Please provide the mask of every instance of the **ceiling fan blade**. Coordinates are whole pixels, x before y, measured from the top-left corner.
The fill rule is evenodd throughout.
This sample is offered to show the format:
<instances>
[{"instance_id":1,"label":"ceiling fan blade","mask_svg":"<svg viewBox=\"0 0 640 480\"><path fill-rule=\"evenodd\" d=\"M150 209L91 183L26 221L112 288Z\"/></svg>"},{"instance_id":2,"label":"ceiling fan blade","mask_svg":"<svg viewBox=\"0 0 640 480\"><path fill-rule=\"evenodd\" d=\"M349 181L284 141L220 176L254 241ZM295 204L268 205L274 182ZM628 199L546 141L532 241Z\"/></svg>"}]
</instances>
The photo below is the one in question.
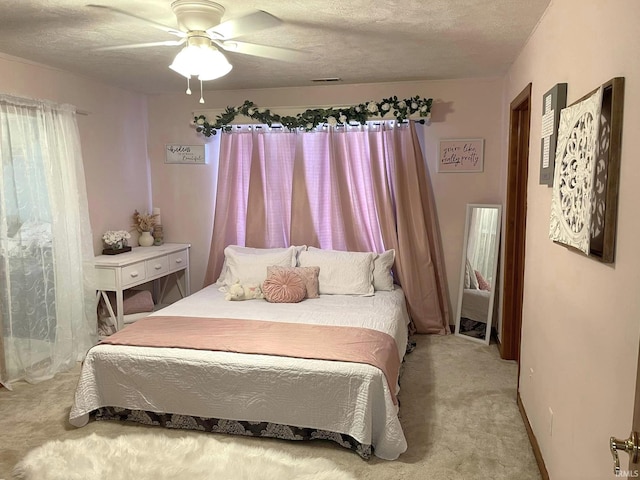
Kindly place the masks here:
<instances>
[{"instance_id":1,"label":"ceiling fan blade","mask_svg":"<svg viewBox=\"0 0 640 480\"><path fill-rule=\"evenodd\" d=\"M274 27L279 25L283 22L276 17L264 11L258 10L258 11L233 19L228 20L205 31L214 38L224 40L234 38L261 30Z\"/></svg>"},{"instance_id":2,"label":"ceiling fan blade","mask_svg":"<svg viewBox=\"0 0 640 480\"><path fill-rule=\"evenodd\" d=\"M180 39L182 40L153 42L133 44L102 47L94 49L94 51L108 51L130 49L142 48L158 46L177 46L186 42L186 38Z\"/></svg>"},{"instance_id":3,"label":"ceiling fan blade","mask_svg":"<svg viewBox=\"0 0 640 480\"><path fill-rule=\"evenodd\" d=\"M260 57L292 62L301 59L302 52L298 50L249 43L245 42L232 41L218 41L214 40L214 43L227 52L245 54Z\"/></svg>"},{"instance_id":4,"label":"ceiling fan blade","mask_svg":"<svg viewBox=\"0 0 640 480\"><path fill-rule=\"evenodd\" d=\"M128 16L144 22L153 26L158 29L177 36L180 37L186 37L186 33L176 29L154 21L134 14L117 8L105 5L93 4L87 4L86 6L95 8L99 8L111 11L119 14Z\"/></svg>"}]
</instances>

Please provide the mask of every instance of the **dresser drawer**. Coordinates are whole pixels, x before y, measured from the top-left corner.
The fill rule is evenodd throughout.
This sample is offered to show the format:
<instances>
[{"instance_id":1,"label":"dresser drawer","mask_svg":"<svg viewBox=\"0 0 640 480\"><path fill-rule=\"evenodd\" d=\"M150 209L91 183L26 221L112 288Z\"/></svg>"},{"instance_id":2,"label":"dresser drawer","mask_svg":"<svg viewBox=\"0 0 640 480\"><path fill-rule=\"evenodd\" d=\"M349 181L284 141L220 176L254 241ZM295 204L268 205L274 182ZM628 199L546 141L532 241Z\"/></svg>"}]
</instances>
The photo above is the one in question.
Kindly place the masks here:
<instances>
[{"instance_id":1,"label":"dresser drawer","mask_svg":"<svg viewBox=\"0 0 640 480\"><path fill-rule=\"evenodd\" d=\"M151 279L156 277L165 275L169 270L169 257L165 255L166 256L159 257L146 261L146 265L147 279Z\"/></svg>"},{"instance_id":2,"label":"dresser drawer","mask_svg":"<svg viewBox=\"0 0 640 480\"><path fill-rule=\"evenodd\" d=\"M139 262L122 268L122 283L123 287L144 281L147 277L145 269L145 262Z\"/></svg>"},{"instance_id":3,"label":"dresser drawer","mask_svg":"<svg viewBox=\"0 0 640 480\"><path fill-rule=\"evenodd\" d=\"M174 271L186 268L188 264L188 254L186 250L185 251L174 253L169 255L169 270Z\"/></svg>"}]
</instances>

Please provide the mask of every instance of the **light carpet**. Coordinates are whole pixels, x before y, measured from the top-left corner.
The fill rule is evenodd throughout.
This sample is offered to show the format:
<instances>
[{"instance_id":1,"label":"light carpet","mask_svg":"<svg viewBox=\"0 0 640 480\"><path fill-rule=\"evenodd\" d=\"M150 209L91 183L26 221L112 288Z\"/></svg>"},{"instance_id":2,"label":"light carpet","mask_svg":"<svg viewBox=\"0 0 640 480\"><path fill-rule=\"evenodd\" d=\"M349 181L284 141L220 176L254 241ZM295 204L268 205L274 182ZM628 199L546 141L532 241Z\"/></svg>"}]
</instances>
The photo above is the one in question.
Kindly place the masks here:
<instances>
[{"instance_id":1,"label":"light carpet","mask_svg":"<svg viewBox=\"0 0 640 480\"><path fill-rule=\"evenodd\" d=\"M49 441L87 438L92 432L107 438L115 438L124 434L154 434L170 438L206 436L244 448L256 446L292 455L297 458L322 458L331 461L343 471L363 480L541 480L516 402L517 366L515 362L501 360L496 345L487 346L455 336L418 335L416 350L407 356L400 391L400 418L409 448L396 461L386 461L376 458L364 462L357 454L330 442L319 440L299 442L168 429L118 421L92 421L83 428L74 428L67 421L79 375L79 366L50 380L36 384L16 383L12 392L0 388L0 479L10 480L13 468L31 451ZM187 464L176 458L176 463L183 467Z\"/></svg>"},{"instance_id":2,"label":"light carpet","mask_svg":"<svg viewBox=\"0 0 640 480\"><path fill-rule=\"evenodd\" d=\"M16 478L28 480L117 480L122 479L151 480L173 480L178 479L201 480L209 479L246 480L252 479L269 480L297 479L302 480L355 480L354 476L339 470L335 464L329 460L318 458L298 458L282 452L256 447L249 447L223 443L208 435L172 438L159 434L132 434L111 438L92 434L86 438L49 442L33 450L15 467L14 474Z\"/></svg>"}]
</instances>

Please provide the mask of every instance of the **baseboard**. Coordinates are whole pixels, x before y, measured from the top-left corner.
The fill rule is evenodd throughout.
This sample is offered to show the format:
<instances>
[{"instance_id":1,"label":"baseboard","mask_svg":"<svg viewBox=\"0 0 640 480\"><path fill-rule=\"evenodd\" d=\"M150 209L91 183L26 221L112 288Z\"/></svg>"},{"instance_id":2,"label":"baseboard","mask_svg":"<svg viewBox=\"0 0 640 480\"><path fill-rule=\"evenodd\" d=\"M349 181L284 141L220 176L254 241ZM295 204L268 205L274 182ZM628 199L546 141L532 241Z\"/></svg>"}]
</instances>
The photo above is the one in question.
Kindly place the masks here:
<instances>
[{"instance_id":1,"label":"baseboard","mask_svg":"<svg viewBox=\"0 0 640 480\"><path fill-rule=\"evenodd\" d=\"M518 391L517 398L517 404L523 420L529 440L531 444L536 461L541 475L543 480L549 480L549 475L545 465L544 460L541 453L539 445L530 424L523 404L520 395Z\"/></svg>"}]
</instances>

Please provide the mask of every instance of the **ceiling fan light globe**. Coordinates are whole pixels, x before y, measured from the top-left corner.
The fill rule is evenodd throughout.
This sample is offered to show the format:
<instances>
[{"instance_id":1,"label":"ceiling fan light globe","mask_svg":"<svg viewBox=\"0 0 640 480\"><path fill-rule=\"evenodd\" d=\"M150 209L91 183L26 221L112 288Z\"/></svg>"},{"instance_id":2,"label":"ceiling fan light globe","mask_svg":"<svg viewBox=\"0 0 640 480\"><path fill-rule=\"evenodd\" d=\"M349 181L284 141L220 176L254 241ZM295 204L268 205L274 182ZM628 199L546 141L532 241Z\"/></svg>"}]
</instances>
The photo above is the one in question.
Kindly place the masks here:
<instances>
[{"instance_id":1,"label":"ceiling fan light globe","mask_svg":"<svg viewBox=\"0 0 640 480\"><path fill-rule=\"evenodd\" d=\"M180 68L180 65L176 65L175 62L170 65L169 64L169 68L188 79L192 78L191 77L191 74L187 71L183 69Z\"/></svg>"},{"instance_id":2,"label":"ceiling fan light globe","mask_svg":"<svg viewBox=\"0 0 640 480\"><path fill-rule=\"evenodd\" d=\"M209 48L204 56L203 54L202 61L199 66L198 78L203 81L217 79L231 72L232 66L221 52L214 48Z\"/></svg>"},{"instance_id":3,"label":"ceiling fan light globe","mask_svg":"<svg viewBox=\"0 0 640 480\"><path fill-rule=\"evenodd\" d=\"M203 50L197 46L189 45L185 47L177 54L169 68L188 78L192 75L198 75L199 65L202 61L202 54Z\"/></svg>"},{"instance_id":4,"label":"ceiling fan light globe","mask_svg":"<svg viewBox=\"0 0 640 480\"><path fill-rule=\"evenodd\" d=\"M186 78L190 78L197 75L200 80L210 80L224 76L232 69L232 65L228 61L223 54L214 47L203 45L188 45L181 50L176 56L170 68Z\"/></svg>"},{"instance_id":5,"label":"ceiling fan light globe","mask_svg":"<svg viewBox=\"0 0 640 480\"><path fill-rule=\"evenodd\" d=\"M232 65L227 63L226 65L219 65L212 68L208 68L204 70L198 75L198 79L202 81L213 80L219 78L228 74L232 69Z\"/></svg>"}]
</instances>

